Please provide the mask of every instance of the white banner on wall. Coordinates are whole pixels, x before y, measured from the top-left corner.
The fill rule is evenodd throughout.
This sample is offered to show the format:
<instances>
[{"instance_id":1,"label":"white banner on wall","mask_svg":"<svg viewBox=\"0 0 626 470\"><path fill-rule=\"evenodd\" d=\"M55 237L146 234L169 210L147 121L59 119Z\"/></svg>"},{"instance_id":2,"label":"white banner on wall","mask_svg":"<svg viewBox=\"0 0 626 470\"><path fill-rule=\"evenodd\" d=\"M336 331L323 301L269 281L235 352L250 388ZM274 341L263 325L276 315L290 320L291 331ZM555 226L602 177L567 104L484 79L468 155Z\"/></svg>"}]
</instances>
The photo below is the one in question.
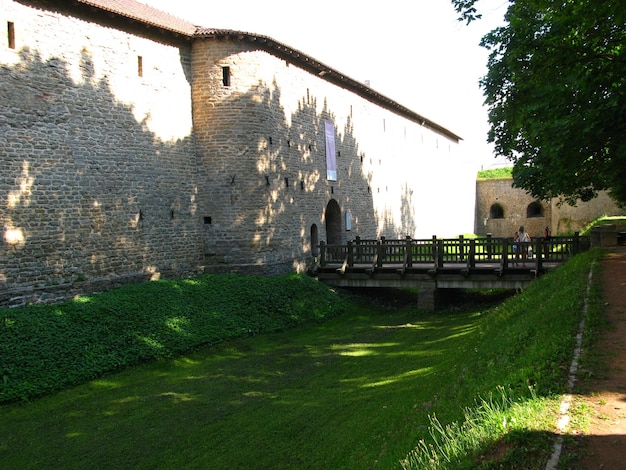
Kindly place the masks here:
<instances>
[{"instance_id":1,"label":"white banner on wall","mask_svg":"<svg viewBox=\"0 0 626 470\"><path fill-rule=\"evenodd\" d=\"M335 140L335 135L334 124L329 121L325 121L325 140L326 154L327 176L327 180L333 181L337 181L336 157Z\"/></svg>"}]
</instances>

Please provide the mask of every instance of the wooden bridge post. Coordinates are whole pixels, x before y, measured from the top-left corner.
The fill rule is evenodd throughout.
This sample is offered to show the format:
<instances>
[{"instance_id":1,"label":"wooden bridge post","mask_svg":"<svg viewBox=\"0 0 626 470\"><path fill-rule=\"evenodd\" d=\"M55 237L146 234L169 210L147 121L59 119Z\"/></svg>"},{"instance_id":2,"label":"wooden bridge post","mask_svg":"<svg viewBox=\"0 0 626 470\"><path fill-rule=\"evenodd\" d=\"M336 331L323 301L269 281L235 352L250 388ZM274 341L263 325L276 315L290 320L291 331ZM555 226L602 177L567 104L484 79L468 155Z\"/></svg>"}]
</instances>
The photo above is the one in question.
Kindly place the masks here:
<instances>
[{"instance_id":1,"label":"wooden bridge post","mask_svg":"<svg viewBox=\"0 0 626 470\"><path fill-rule=\"evenodd\" d=\"M347 250L348 250L347 257L347 264L350 268L354 266L354 245L352 241L348 241L348 245Z\"/></svg>"},{"instance_id":2,"label":"wooden bridge post","mask_svg":"<svg viewBox=\"0 0 626 470\"><path fill-rule=\"evenodd\" d=\"M376 267L382 267L385 256L385 249L386 251L385 242L385 238L383 235L378 242L377 251L377 256Z\"/></svg>"},{"instance_id":3,"label":"wooden bridge post","mask_svg":"<svg viewBox=\"0 0 626 470\"><path fill-rule=\"evenodd\" d=\"M412 267L412 237L408 235L406 237L406 248L405 246L406 253L405 257L406 261L406 266L408 267Z\"/></svg>"},{"instance_id":4,"label":"wooden bridge post","mask_svg":"<svg viewBox=\"0 0 626 470\"><path fill-rule=\"evenodd\" d=\"M476 240L474 239L470 239L469 242L469 253L468 262L467 264L469 268L474 268L476 264L475 260L476 248Z\"/></svg>"},{"instance_id":5,"label":"wooden bridge post","mask_svg":"<svg viewBox=\"0 0 626 470\"><path fill-rule=\"evenodd\" d=\"M463 235L459 235L459 243L458 247L459 253L459 261L463 261L465 260L464 245L464 237Z\"/></svg>"},{"instance_id":6,"label":"wooden bridge post","mask_svg":"<svg viewBox=\"0 0 626 470\"><path fill-rule=\"evenodd\" d=\"M436 236L433 236L433 241L437 248L436 250L437 256L435 260L435 264L437 268L443 268L444 264L444 246L443 239L437 239Z\"/></svg>"},{"instance_id":7,"label":"wooden bridge post","mask_svg":"<svg viewBox=\"0 0 626 470\"><path fill-rule=\"evenodd\" d=\"M486 244L487 248L487 259L491 260L493 256L492 238L492 234L488 232L486 236L487 240Z\"/></svg>"},{"instance_id":8,"label":"wooden bridge post","mask_svg":"<svg viewBox=\"0 0 626 470\"><path fill-rule=\"evenodd\" d=\"M501 262L501 267L503 270L507 268L508 268L509 260L508 261L509 252L508 247L509 249L509 243L507 239L503 239L502 247Z\"/></svg>"},{"instance_id":9,"label":"wooden bridge post","mask_svg":"<svg viewBox=\"0 0 626 470\"><path fill-rule=\"evenodd\" d=\"M579 232L575 232L574 235L572 246L572 255L577 255L580 251L580 241Z\"/></svg>"},{"instance_id":10,"label":"wooden bridge post","mask_svg":"<svg viewBox=\"0 0 626 470\"><path fill-rule=\"evenodd\" d=\"M435 235L433 235L432 238L431 246L433 263L435 268L437 267L438 263L438 257L437 240Z\"/></svg>"},{"instance_id":11,"label":"wooden bridge post","mask_svg":"<svg viewBox=\"0 0 626 470\"><path fill-rule=\"evenodd\" d=\"M543 260L543 239L537 239L534 244L535 244L534 252L535 260L535 267L536 273L539 273L542 268Z\"/></svg>"},{"instance_id":12,"label":"wooden bridge post","mask_svg":"<svg viewBox=\"0 0 626 470\"><path fill-rule=\"evenodd\" d=\"M326 244L324 241L320 241L320 266L324 267L325 265L326 267Z\"/></svg>"}]
</instances>

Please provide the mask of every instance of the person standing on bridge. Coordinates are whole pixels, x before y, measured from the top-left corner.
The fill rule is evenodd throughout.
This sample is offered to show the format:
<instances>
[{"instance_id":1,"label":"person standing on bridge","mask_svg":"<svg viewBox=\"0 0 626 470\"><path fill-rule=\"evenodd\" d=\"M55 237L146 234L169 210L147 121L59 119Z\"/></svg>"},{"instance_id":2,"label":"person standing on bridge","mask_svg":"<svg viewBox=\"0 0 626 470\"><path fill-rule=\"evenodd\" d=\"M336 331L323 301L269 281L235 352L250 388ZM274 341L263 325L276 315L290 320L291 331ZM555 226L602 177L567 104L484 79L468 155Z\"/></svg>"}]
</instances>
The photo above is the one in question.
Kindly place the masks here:
<instances>
[{"instance_id":1,"label":"person standing on bridge","mask_svg":"<svg viewBox=\"0 0 626 470\"><path fill-rule=\"evenodd\" d=\"M516 265L518 264L520 255L521 253L522 261L522 266L526 267L526 261L528 254L528 244L531 240L530 236L525 230L524 226L520 226L518 232L516 233L517 237L517 242L518 248L516 252Z\"/></svg>"}]
</instances>

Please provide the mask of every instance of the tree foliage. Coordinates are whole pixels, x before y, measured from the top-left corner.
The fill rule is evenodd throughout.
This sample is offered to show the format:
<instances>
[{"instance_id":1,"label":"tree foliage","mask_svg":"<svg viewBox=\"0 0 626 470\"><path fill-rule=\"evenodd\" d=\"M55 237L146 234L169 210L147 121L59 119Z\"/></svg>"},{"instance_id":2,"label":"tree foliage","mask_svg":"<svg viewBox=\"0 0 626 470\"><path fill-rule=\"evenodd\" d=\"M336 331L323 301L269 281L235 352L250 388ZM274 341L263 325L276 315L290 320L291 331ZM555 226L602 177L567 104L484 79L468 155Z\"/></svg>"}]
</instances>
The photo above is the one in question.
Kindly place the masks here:
<instances>
[{"instance_id":1,"label":"tree foliage","mask_svg":"<svg viewBox=\"0 0 626 470\"><path fill-rule=\"evenodd\" d=\"M525 189L540 200L558 197L571 204L592 199L601 190L607 190L619 204L626 204L626 0L607 2L592 0L510 0L504 25L488 33L480 43L490 51L487 74L480 82L488 106L490 129L487 141L494 143L497 152L513 162L514 185ZM478 0L451 0L462 20L469 22L479 18L475 5Z\"/></svg>"}]
</instances>

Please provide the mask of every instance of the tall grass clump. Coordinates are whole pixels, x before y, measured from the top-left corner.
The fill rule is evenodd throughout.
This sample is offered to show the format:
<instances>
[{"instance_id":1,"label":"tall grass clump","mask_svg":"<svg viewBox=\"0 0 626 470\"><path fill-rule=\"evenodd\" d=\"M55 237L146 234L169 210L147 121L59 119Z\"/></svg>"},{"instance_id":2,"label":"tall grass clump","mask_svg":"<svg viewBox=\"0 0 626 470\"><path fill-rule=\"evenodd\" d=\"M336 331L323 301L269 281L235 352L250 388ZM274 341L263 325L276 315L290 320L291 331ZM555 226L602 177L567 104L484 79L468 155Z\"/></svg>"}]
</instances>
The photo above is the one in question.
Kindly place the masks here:
<instances>
[{"instance_id":1,"label":"tall grass clump","mask_svg":"<svg viewBox=\"0 0 626 470\"><path fill-rule=\"evenodd\" d=\"M545 411L547 403L538 397L531 387L527 398L513 398L511 392L500 385L496 391L487 397L476 400L475 406L465 408L463 420L444 425L434 416L430 416L430 441L420 440L417 446L402 463L403 468L438 469L457 468L474 468L479 466L474 459L463 462L464 457L476 455L476 449L482 449L487 442L492 443L490 447L495 449L501 439L509 433L541 429L546 423L542 420L537 420L537 416Z\"/></svg>"},{"instance_id":2,"label":"tall grass clump","mask_svg":"<svg viewBox=\"0 0 626 470\"><path fill-rule=\"evenodd\" d=\"M471 363L472 377L479 377L475 405L464 408L463 419L444 424L435 415L431 415L428 436L421 440L402 463L403 469L532 468L523 464L524 460L547 462L552 442L548 437L554 426L558 398L566 389L567 373L583 311L589 272L602 252L593 250L574 258L556 272L546 275L521 293L497 306L481 324L475 345L475 358ZM599 289L595 287L591 290L588 315L596 316L601 308ZM497 466L490 467L490 454L498 447Z\"/></svg>"},{"instance_id":3,"label":"tall grass clump","mask_svg":"<svg viewBox=\"0 0 626 470\"><path fill-rule=\"evenodd\" d=\"M228 275L209 275L177 280L163 280L128 286L111 291L82 297L58 305L36 305L10 309L0 309L3 321L0 331L0 403L18 400L27 400L69 387L117 370L146 361L170 357L203 346L211 345L233 338L283 330L308 321L317 321L337 315L345 309L345 301L326 286L309 277L297 274L275 277Z\"/></svg>"}]
</instances>

